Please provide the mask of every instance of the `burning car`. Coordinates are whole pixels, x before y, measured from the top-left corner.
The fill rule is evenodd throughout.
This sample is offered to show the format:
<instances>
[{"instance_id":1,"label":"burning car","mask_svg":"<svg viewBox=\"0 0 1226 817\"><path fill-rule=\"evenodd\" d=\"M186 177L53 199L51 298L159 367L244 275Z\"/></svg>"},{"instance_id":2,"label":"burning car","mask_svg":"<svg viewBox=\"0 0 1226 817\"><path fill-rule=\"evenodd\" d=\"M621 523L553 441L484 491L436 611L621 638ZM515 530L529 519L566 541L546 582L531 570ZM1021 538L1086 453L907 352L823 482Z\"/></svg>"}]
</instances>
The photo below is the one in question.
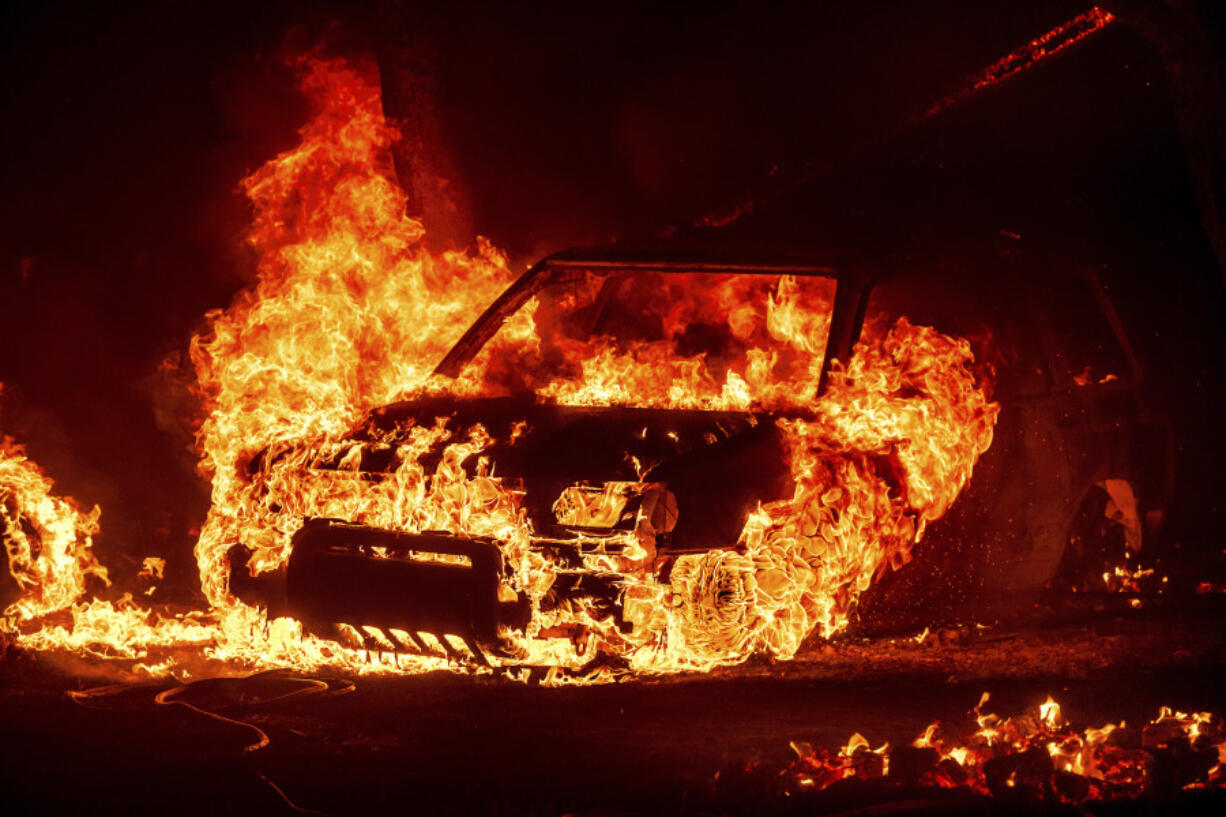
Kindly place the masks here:
<instances>
[{"instance_id":1,"label":"burning car","mask_svg":"<svg viewBox=\"0 0 1226 817\"><path fill-rule=\"evenodd\" d=\"M460 338L417 398L377 409L341 439L266 448L246 466L252 507L269 539L235 543L229 551L231 593L337 640L370 650L434 654L480 663L647 670L707 667L761 652L789 658L812 632L827 637L845 628L873 581L906 564L922 540L925 565L878 584L892 591L867 595L864 622L898 619L908 606L938 607L1002 591L1023 599L1056 576L1073 519L1094 486L1108 486L1119 518L1139 519L1138 496L1162 495L1153 484L1135 492L1138 416L1128 372L1077 371L1086 386L1054 379L1071 361L1044 344L1053 332L1031 331L1016 292L996 281L991 304L967 307L975 288L944 282L961 299L913 296L934 281L881 277L803 256L680 246L567 251L545 258L510 286ZM1101 302L1096 308L1126 352L1117 323ZM936 302L947 314L919 314ZM910 322L915 314L943 330Z\"/></svg>"}]
</instances>

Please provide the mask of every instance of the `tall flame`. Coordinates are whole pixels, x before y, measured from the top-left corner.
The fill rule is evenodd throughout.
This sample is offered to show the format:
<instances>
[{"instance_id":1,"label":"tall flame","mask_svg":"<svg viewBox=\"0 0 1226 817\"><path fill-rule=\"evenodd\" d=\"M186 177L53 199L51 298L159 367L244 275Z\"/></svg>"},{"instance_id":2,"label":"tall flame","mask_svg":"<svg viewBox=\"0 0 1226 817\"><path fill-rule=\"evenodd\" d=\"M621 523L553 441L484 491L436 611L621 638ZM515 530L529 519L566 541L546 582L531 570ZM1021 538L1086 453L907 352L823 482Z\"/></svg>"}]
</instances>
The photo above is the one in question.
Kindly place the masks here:
<instances>
[{"instance_id":1,"label":"tall flame","mask_svg":"<svg viewBox=\"0 0 1226 817\"><path fill-rule=\"evenodd\" d=\"M108 572L98 562L92 550L92 536L98 532L99 507L87 512L80 510L74 502L53 493L53 484L27 456L24 447L7 437L0 437L0 531L7 555L9 572L21 590L21 596L5 609L4 616L20 623L67 608L83 595L87 576L92 575L106 582Z\"/></svg>"},{"instance_id":2,"label":"tall flame","mask_svg":"<svg viewBox=\"0 0 1226 817\"><path fill-rule=\"evenodd\" d=\"M301 87L315 112L300 132L301 145L269 162L242 183L256 211L249 240L260 254L257 286L240 294L230 308L208 313L209 333L193 339L192 354L207 415L199 434L205 471L213 479L213 505L196 550L206 596L215 606L227 603L223 563L225 545L235 540L247 486L240 473L251 456L268 445L285 440L321 440L340 436L367 410L403 397L419 387L461 332L510 279L505 257L482 239L474 252L428 253L421 243L426 231L421 222L405 215L408 200L394 179L389 148L399 135L383 115L378 79L340 60L301 59Z\"/></svg>"}]
</instances>

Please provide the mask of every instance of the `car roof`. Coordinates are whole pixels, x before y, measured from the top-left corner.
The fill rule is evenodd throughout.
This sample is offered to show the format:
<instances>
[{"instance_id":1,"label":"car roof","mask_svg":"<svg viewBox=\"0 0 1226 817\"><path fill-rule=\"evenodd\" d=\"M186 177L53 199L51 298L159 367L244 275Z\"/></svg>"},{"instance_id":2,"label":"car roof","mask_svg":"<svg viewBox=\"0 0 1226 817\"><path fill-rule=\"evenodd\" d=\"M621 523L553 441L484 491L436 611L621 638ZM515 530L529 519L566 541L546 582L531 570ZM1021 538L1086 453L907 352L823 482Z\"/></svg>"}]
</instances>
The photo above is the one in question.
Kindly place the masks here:
<instances>
[{"instance_id":1,"label":"car roof","mask_svg":"<svg viewBox=\"0 0 1226 817\"><path fill-rule=\"evenodd\" d=\"M741 272L753 274L783 274L833 276L849 266L849 258L844 254L755 244L716 242L685 242L659 240L633 243L622 242L606 245L570 248L547 256L537 265L555 268L618 269L645 269L666 273L703 272Z\"/></svg>"}]
</instances>

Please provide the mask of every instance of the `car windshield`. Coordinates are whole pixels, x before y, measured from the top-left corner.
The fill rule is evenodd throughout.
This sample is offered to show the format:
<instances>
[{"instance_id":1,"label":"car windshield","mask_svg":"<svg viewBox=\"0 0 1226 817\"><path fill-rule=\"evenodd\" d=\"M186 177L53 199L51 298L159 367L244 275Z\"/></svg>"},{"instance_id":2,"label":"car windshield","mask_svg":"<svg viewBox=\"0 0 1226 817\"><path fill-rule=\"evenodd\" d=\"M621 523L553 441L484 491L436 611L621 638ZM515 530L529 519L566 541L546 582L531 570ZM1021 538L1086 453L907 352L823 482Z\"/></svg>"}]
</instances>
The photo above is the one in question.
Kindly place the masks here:
<instances>
[{"instance_id":1,"label":"car windshield","mask_svg":"<svg viewBox=\"0 0 1226 817\"><path fill-rule=\"evenodd\" d=\"M815 394L825 353L835 288L834 278L816 276L640 270L568 270L515 311L477 357L464 378L468 389L487 394L534 392L543 399L569 404L736 409L792 403L798 395L807 401Z\"/></svg>"}]
</instances>

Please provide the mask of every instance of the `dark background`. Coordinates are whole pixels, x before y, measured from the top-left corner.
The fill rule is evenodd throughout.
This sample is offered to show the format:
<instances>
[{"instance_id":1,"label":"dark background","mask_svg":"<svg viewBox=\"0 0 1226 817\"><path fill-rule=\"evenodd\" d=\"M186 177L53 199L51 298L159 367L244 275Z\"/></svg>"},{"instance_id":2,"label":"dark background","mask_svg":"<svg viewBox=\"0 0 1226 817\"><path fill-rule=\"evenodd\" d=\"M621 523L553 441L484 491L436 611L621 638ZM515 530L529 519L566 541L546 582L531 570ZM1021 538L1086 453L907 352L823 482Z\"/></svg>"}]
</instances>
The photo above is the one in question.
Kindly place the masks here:
<instances>
[{"instance_id":1,"label":"dark background","mask_svg":"<svg viewBox=\"0 0 1226 817\"><path fill-rule=\"evenodd\" d=\"M517 268L552 249L621 236L650 235L729 207L764 188L786 192L748 222L810 243L893 258L957 256L965 247L1012 240L1095 267L1119 301L1154 386L1174 416L1181 454L1176 536L1196 553L1220 555L1222 514L1223 278L1213 241L1223 239L1201 205L1221 201L1217 158L1187 148L1219 125L1221 99L1170 92L1168 65L1221 87L1223 12L1220 3L1176 3L1201 49L1172 61L1143 11L1015 80L924 121L918 115L983 67L1089 6L1076 2L963 3L938 1L771 4L725 2L678 8L655 3L491 5L397 2L354 4L153 4L10 3L0 15L3 109L0 188L0 430L23 441L64 492L103 507L101 557L120 574L149 554L167 556L177 585L194 585L193 534L207 508L207 486L195 473L188 431L193 407L158 374L159 363L181 353L205 311L224 306L254 275L254 259L241 243L249 214L236 182L279 151L292 148L306 112L278 55L324 36L342 50L375 53L383 71L386 112L404 122L409 141L397 156L399 173L439 244L467 245L478 232L509 252ZM788 182L804 173L816 179L790 192Z\"/></svg>"}]
</instances>

